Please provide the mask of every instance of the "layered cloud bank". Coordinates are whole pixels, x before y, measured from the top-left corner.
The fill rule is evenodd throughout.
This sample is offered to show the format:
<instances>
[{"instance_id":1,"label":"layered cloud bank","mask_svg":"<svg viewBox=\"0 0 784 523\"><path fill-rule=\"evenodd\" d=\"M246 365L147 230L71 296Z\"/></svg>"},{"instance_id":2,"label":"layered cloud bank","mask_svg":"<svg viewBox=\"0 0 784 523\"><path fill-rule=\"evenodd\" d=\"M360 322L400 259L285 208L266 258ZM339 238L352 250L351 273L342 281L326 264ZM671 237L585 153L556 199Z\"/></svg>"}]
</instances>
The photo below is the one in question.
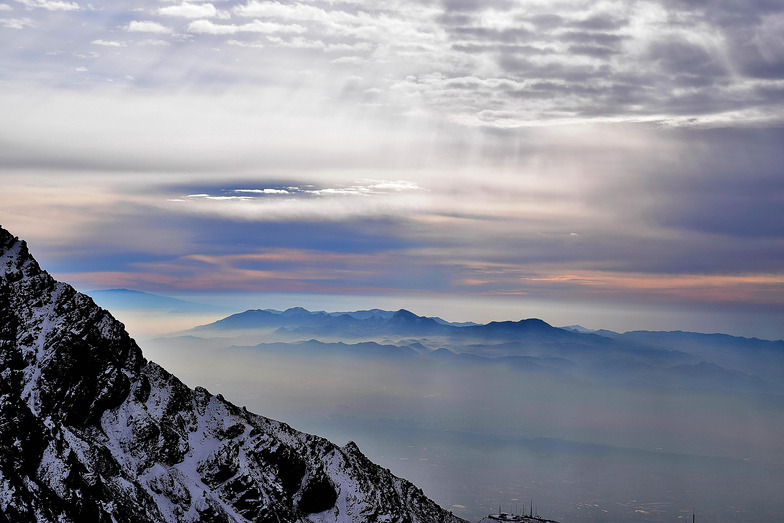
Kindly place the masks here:
<instances>
[{"instance_id":1,"label":"layered cloud bank","mask_svg":"<svg viewBox=\"0 0 784 523\"><path fill-rule=\"evenodd\" d=\"M463 124L504 128L535 125L553 121L661 121L676 125L700 123L781 122L784 12L776 2L757 3L654 1L473 2L469 1L417 2L398 0L380 6L354 1L275 1L162 3L139 1L130 6L28 0L6 4L1 12L5 39L25 42L5 57L7 76L74 86L112 81L141 87L224 86L238 82L316 91L394 112L425 111Z\"/></svg>"},{"instance_id":2,"label":"layered cloud bank","mask_svg":"<svg viewBox=\"0 0 784 523\"><path fill-rule=\"evenodd\" d=\"M0 3L0 36L7 44L0 78L2 210L0 221L39 243L49 266L90 288L105 286L177 291L250 290L342 294L451 294L691 307L775 314L783 311L784 253L782 156L784 101L784 7L767 1L741 6L731 2L525 2L497 1L389 2L381 6L352 1L252 2L136 2L128 6L42 1Z\"/></svg>"}]
</instances>

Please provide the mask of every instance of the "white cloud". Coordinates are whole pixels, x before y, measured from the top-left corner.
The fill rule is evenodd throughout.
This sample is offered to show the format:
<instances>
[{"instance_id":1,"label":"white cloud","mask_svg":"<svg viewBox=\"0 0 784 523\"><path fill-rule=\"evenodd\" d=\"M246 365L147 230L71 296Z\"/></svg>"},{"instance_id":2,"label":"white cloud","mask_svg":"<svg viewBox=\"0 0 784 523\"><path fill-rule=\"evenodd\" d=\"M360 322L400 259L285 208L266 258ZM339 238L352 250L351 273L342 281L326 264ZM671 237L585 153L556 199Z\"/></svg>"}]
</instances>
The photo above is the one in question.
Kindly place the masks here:
<instances>
[{"instance_id":1,"label":"white cloud","mask_svg":"<svg viewBox=\"0 0 784 523\"><path fill-rule=\"evenodd\" d=\"M156 22L150 21L137 21L135 20L130 22L126 28L127 32L145 32L163 34L167 34L172 32L171 28L165 26Z\"/></svg>"},{"instance_id":2,"label":"white cloud","mask_svg":"<svg viewBox=\"0 0 784 523\"><path fill-rule=\"evenodd\" d=\"M14 9L10 6L6 4L0 4L0 11L10 11Z\"/></svg>"},{"instance_id":3,"label":"white cloud","mask_svg":"<svg viewBox=\"0 0 784 523\"><path fill-rule=\"evenodd\" d=\"M78 4L74 2L70 2L59 0L16 0L29 8L41 8L52 11L68 11L79 10L80 8Z\"/></svg>"},{"instance_id":4,"label":"white cloud","mask_svg":"<svg viewBox=\"0 0 784 523\"><path fill-rule=\"evenodd\" d=\"M259 189L234 189L234 193L265 195L290 195L294 196L305 194L321 196L361 196L382 195L410 191L423 190L416 182L405 180L396 180L392 181L382 180L361 180L352 185L329 187L317 189L313 188L303 189L291 186L286 189L269 188ZM240 197L222 196L213 196L206 194L197 194L186 196L191 199L197 198L202 199L227 200L236 199ZM249 197L241 197L243 200Z\"/></svg>"},{"instance_id":5,"label":"white cloud","mask_svg":"<svg viewBox=\"0 0 784 523\"><path fill-rule=\"evenodd\" d=\"M226 41L227 45L236 47L251 48L256 48L258 49L268 47L264 43L260 42L244 42L234 39L230 39Z\"/></svg>"},{"instance_id":6,"label":"white cloud","mask_svg":"<svg viewBox=\"0 0 784 523\"><path fill-rule=\"evenodd\" d=\"M240 25L232 24L216 24L208 20L196 20L188 25L187 31L194 33L203 34L224 35L235 34L244 32L255 33L302 33L306 32L306 28L295 24L291 25L255 20L249 23Z\"/></svg>"},{"instance_id":7,"label":"white cloud","mask_svg":"<svg viewBox=\"0 0 784 523\"><path fill-rule=\"evenodd\" d=\"M171 45L169 42L163 40L151 39L145 39L145 40L138 42L138 44L144 46L163 47Z\"/></svg>"},{"instance_id":8,"label":"white cloud","mask_svg":"<svg viewBox=\"0 0 784 523\"><path fill-rule=\"evenodd\" d=\"M310 39L300 37L285 39L275 36L266 36L267 40L272 44L279 47L285 47L301 49L325 49L326 45L323 41L317 40L308 40Z\"/></svg>"},{"instance_id":9,"label":"white cloud","mask_svg":"<svg viewBox=\"0 0 784 523\"><path fill-rule=\"evenodd\" d=\"M239 193L243 193L266 194L290 194L290 191L283 189L266 188L264 189L238 189L233 192Z\"/></svg>"},{"instance_id":10,"label":"white cloud","mask_svg":"<svg viewBox=\"0 0 784 523\"><path fill-rule=\"evenodd\" d=\"M406 180L396 180L394 181L377 181L376 183L372 183L369 187L372 189L379 191L393 191L398 192L412 190L421 190L417 183Z\"/></svg>"},{"instance_id":11,"label":"white cloud","mask_svg":"<svg viewBox=\"0 0 784 523\"><path fill-rule=\"evenodd\" d=\"M108 47L124 47L127 45L123 42L114 41L99 39L91 41L91 45L96 45Z\"/></svg>"},{"instance_id":12,"label":"white cloud","mask_svg":"<svg viewBox=\"0 0 784 523\"><path fill-rule=\"evenodd\" d=\"M346 52L351 53L368 52L372 51L373 47L372 43L366 42L357 42L355 43L344 43L330 44L326 46L326 50L332 52Z\"/></svg>"},{"instance_id":13,"label":"white cloud","mask_svg":"<svg viewBox=\"0 0 784 523\"><path fill-rule=\"evenodd\" d=\"M248 201L254 199L249 196L213 196L206 194L193 194L191 195L187 195L185 201L192 200L204 200L227 201ZM181 199L167 199L167 201L184 201Z\"/></svg>"},{"instance_id":14,"label":"white cloud","mask_svg":"<svg viewBox=\"0 0 784 523\"><path fill-rule=\"evenodd\" d=\"M185 2L181 4L169 6L161 8L157 11L162 15L173 16L188 18L208 18L216 16L218 12L212 3L196 4Z\"/></svg>"},{"instance_id":15,"label":"white cloud","mask_svg":"<svg viewBox=\"0 0 784 523\"><path fill-rule=\"evenodd\" d=\"M362 180L353 185L301 191L301 192L322 196L359 196L382 195L402 192L407 191L417 191L422 189L417 183L412 181L404 180L386 181L388 180Z\"/></svg>"},{"instance_id":16,"label":"white cloud","mask_svg":"<svg viewBox=\"0 0 784 523\"><path fill-rule=\"evenodd\" d=\"M26 27L35 27L35 23L31 19L27 18L14 18L10 19L0 19L0 26L11 29L23 29Z\"/></svg>"},{"instance_id":17,"label":"white cloud","mask_svg":"<svg viewBox=\"0 0 784 523\"><path fill-rule=\"evenodd\" d=\"M421 210L430 197L425 192L401 193L396 190L380 190L367 185L335 186L326 188L289 191L282 197L264 198L270 189L252 190L233 190L249 196L199 193L170 198L156 204L172 211L170 205L174 204L179 212L194 214L204 214L228 217L235 219L270 221L298 219L315 219L321 221L337 221L361 217L382 217L409 216ZM416 185L410 182L388 182L396 185L397 183ZM387 182L380 182L373 185L379 185Z\"/></svg>"},{"instance_id":18,"label":"white cloud","mask_svg":"<svg viewBox=\"0 0 784 523\"><path fill-rule=\"evenodd\" d=\"M358 65L366 63L368 61L364 57L356 56L345 56L334 59L331 63L339 64L354 65Z\"/></svg>"},{"instance_id":19,"label":"white cloud","mask_svg":"<svg viewBox=\"0 0 784 523\"><path fill-rule=\"evenodd\" d=\"M433 39L432 32L436 25L428 25L423 29L419 27L422 22L429 23L441 11L433 10L417 5L401 11L394 6L386 13L370 13L359 10L350 12L339 9L326 10L316 6L299 3L293 4L284 4L277 2L250 0L247 4L235 7L234 11L238 16L253 17L260 17L285 21L312 22L320 25L320 31L343 38L352 37L376 42L385 40L394 46L402 42L417 44Z\"/></svg>"},{"instance_id":20,"label":"white cloud","mask_svg":"<svg viewBox=\"0 0 784 523\"><path fill-rule=\"evenodd\" d=\"M279 18L289 20L314 21L325 21L328 17L327 12L320 8L301 4L285 5L278 2L260 2L256 0L251 0L245 5L235 7L234 12L240 16L251 17L266 17Z\"/></svg>"}]
</instances>

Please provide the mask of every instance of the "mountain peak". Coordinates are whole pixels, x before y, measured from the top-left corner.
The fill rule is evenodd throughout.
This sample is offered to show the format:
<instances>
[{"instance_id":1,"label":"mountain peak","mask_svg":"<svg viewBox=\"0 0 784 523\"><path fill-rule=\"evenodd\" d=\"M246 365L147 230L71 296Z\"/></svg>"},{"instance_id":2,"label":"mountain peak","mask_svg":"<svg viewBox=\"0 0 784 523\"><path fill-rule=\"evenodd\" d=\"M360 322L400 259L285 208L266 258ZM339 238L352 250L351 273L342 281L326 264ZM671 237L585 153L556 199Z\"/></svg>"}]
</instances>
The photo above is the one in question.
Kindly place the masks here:
<instances>
[{"instance_id":1,"label":"mountain peak","mask_svg":"<svg viewBox=\"0 0 784 523\"><path fill-rule=\"evenodd\" d=\"M30 254L26 242L12 235L11 233L0 226L0 269L11 278L21 277L23 270L27 270L33 273L38 273L42 271Z\"/></svg>"},{"instance_id":2,"label":"mountain peak","mask_svg":"<svg viewBox=\"0 0 784 523\"><path fill-rule=\"evenodd\" d=\"M519 321L520 324L530 328L547 329L552 329L556 328L551 325L543 320L536 318L529 318Z\"/></svg>"},{"instance_id":3,"label":"mountain peak","mask_svg":"<svg viewBox=\"0 0 784 523\"><path fill-rule=\"evenodd\" d=\"M400 309L393 314L393 318L416 319L420 318L420 317L413 313L405 309Z\"/></svg>"},{"instance_id":4,"label":"mountain peak","mask_svg":"<svg viewBox=\"0 0 784 523\"><path fill-rule=\"evenodd\" d=\"M288 316L297 315L308 315L312 314L310 311L302 307L292 307L287 309L280 314Z\"/></svg>"},{"instance_id":5,"label":"mountain peak","mask_svg":"<svg viewBox=\"0 0 784 523\"><path fill-rule=\"evenodd\" d=\"M17 351L25 365L23 372L14 375L22 387L21 398L33 413L65 420L78 424L95 419L102 409L115 404L129 389L129 376L138 371L142 359L140 350L124 330L124 326L86 296L77 292L70 286L57 282L39 266L29 253L26 243L0 228L0 303L3 307L3 318L6 325L6 343ZM5 357L13 358L15 353L5 348Z\"/></svg>"}]
</instances>

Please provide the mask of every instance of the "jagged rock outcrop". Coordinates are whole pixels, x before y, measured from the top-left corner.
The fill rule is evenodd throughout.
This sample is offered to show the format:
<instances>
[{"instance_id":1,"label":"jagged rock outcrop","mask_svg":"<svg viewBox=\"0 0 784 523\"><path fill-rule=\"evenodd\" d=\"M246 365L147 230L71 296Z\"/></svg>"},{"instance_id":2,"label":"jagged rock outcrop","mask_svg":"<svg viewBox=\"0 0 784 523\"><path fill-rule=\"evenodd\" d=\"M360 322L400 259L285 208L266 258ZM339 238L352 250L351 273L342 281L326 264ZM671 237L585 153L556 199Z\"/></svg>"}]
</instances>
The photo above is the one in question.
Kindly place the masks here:
<instances>
[{"instance_id":1,"label":"jagged rock outcrop","mask_svg":"<svg viewBox=\"0 0 784 523\"><path fill-rule=\"evenodd\" d=\"M352 442L341 448L324 439L293 430L290 426L249 412L201 388L192 390L159 366L144 359L140 350L118 321L88 298L41 270L24 243L0 227L0 522L280 522L366 522L455 523L461 521L425 497L421 490L369 461Z\"/></svg>"}]
</instances>

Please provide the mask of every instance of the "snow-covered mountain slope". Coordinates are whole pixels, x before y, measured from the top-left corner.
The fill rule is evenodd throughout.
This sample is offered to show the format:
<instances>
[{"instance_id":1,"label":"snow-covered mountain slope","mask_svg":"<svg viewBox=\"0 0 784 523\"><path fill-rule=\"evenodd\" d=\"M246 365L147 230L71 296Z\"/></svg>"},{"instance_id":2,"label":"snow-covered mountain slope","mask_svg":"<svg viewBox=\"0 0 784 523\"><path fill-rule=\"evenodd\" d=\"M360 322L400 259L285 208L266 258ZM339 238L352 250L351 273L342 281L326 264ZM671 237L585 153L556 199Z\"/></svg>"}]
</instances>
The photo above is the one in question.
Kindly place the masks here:
<instances>
[{"instance_id":1,"label":"snow-covered mountain slope","mask_svg":"<svg viewBox=\"0 0 784 523\"><path fill-rule=\"evenodd\" d=\"M369 461L352 442L341 448L324 439L298 432L286 425L249 412L201 388L192 390L159 366L144 359L140 350L118 321L88 298L42 271L23 243L0 227L0 509L0 522L117 522L366 522L455 523L463 521L440 508L415 486Z\"/></svg>"}]
</instances>

